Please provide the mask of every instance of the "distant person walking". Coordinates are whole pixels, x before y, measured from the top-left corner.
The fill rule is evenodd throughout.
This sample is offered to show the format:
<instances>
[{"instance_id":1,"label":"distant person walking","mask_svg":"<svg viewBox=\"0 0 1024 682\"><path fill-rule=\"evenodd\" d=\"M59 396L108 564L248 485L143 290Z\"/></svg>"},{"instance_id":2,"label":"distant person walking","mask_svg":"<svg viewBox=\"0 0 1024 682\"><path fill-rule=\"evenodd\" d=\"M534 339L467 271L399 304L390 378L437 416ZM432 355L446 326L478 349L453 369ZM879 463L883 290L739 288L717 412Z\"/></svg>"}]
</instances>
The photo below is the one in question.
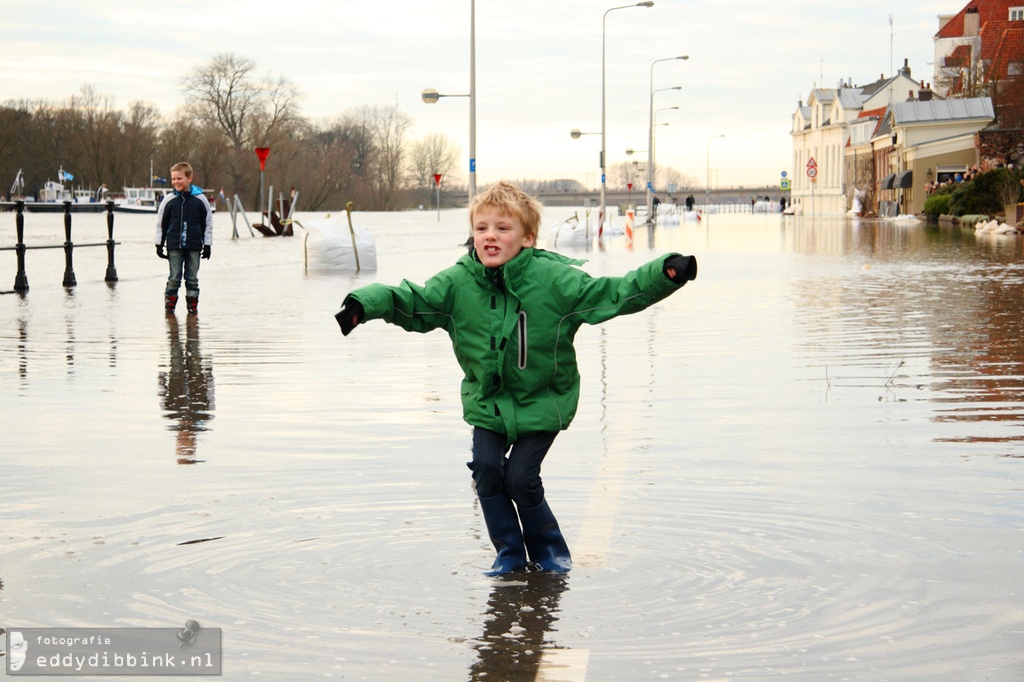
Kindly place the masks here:
<instances>
[{"instance_id":1,"label":"distant person walking","mask_svg":"<svg viewBox=\"0 0 1024 682\"><path fill-rule=\"evenodd\" d=\"M192 184L193 169L187 162L179 162L171 167L171 181L174 191L166 195L158 208L155 240L157 256L169 260L169 276L165 288L165 310L167 314L174 314L182 278L185 280L187 309L189 314L197 315L199 292L198 272L200 267L200 259L210 259L213 230L212 210L202 189Z\"/></svg>"}]
</instances>

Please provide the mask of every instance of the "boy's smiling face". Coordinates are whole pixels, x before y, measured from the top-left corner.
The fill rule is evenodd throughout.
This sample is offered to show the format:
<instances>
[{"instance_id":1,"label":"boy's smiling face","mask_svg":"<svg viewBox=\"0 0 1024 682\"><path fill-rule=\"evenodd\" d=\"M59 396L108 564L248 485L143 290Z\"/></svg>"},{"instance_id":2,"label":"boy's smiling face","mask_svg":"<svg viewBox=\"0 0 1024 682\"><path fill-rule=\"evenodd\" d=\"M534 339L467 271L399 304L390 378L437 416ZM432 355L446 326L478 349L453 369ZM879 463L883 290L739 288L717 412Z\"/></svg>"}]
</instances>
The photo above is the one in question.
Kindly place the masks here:
<instances>
[{"instance_id":1,"label":"boy's smiling face","mask_svg":"<svg viewBox=\"0 0 1024 682\"><path fill-rule=\"evenodd\" d=\"M524 248L533 246L535 242L535 235L528 235L520 220L516 217L508 214L493 206L482 206L473 215L473 232L474 248L480 262L487 268L499 268L513 258Z\"/></svg>"},{"instance_id":2,"label":"boy's smiling face","mask_svg":"<svg viewBox=\"0 0 1024 682\"><path fill-rule=\"evenodd\" d=\"M180 171L171 171L171 183L174 189L181 193L191 185L191 178Z\"/></svg>"}]
</instances>

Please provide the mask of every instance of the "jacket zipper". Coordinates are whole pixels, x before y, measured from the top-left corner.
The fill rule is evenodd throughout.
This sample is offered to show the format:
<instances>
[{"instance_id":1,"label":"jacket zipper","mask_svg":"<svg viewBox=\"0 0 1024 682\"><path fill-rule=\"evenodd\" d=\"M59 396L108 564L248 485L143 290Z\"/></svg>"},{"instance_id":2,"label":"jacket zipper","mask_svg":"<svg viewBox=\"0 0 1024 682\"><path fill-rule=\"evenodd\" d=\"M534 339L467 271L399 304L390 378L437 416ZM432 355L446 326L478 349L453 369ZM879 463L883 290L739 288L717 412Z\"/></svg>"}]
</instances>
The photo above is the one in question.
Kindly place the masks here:
<instances>
[{"instance_id":1,"label":"jacket zipper","mask_svg":"<svg viewBox=\"0 0 1024 682\"><path fill-rule=\"evenodd\" d=\"M185 196L183 193L181 196L180 219L181 223L180 230L180 246L183 250L187 244L187 221L185 218Z\"/></svg>"},{"instance_id":2,"label":"jacket zipper","mask_svg":"<svg viewBox=\"0 0 1024 682\"><path fill-rule=\"evenodd\" d=\"M519 313L518 328L518 368L522 370L526 369L527 363L527 320L525 310Z\"/></svg>"}]
</instances>

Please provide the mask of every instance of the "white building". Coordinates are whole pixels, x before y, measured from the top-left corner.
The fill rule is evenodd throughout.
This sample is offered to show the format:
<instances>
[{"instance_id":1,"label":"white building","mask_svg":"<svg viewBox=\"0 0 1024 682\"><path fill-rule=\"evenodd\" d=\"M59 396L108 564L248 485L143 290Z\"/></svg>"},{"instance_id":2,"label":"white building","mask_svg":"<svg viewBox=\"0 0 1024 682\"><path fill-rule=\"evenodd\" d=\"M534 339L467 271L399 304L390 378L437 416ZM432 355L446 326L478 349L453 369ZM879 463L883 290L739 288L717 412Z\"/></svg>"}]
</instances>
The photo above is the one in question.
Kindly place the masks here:
<instances>
[{"instance_id":1,"label":"white building","mask_svg":"<svg viewBox=\"0 0 1024 682\"><path fill-rule=\"evenodd\" d=\"M898 74L890 78L881 77L873 83L863 86L854 86L850 83L840 83L835 89L813 88L805 104L801 102L793 116L792 128L794 177L791 187L792 202L806 212L841 215L850 210L854 189L847 180L846 156L851 140L852 128L865 110L885 109L893 102L917 98L922 85L911 78L910 69L906 62Z\"/></svg>"}]
</instances>

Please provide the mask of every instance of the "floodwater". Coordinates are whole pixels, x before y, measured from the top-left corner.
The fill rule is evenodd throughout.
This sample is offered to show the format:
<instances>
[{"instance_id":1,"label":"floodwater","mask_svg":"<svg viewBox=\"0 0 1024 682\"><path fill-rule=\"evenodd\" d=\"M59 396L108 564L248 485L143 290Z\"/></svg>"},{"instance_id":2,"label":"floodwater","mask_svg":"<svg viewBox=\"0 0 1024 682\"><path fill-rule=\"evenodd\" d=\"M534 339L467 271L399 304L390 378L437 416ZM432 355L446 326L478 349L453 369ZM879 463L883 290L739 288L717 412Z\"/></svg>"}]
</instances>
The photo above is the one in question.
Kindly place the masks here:
<instances>
[{"instance_id":1,"label":"floodwater","mask_svg":"<svg viewBox=\"0 0 1024 682\"><path fill-rule=\"evenodd\" d=\"M465 211L355 214L378 240L377 272L305 273L302 238L231 237L230 216L218 212L212 260L202 262L200 316L166 318L161 307L166 264L153 254L151 217L115 215L117 285L104 284L105 249L75 251L76 288L64 290L61 249L27 252L28 293L0 295L0 581L0 626L11 627L180 627L188 618L223 632L223 679L468 680L1021 680L1024 673L1024 237L993 237L917 224L730 213L637 232L631 248L620 235L581 255L594 275L616 275L669 250L697 255L700 278L649 311L581 330L577 340L583 383L579 417L556 441L543 470L547 494L575 557L568 576L485 577L493 557L466 469L471 431L460 419L458 370L443 332L417 336L375 321L343 339L333 318L346 291L369 282L421 281L458 258L467 229ZM26 215L28 244L62 243L61 215ZM106 240L105 215L74 215L75 241ZM15 281L15 255L0 251L0 289ZM14 243L14 214L0 214L0 247ZM572 210L550 207L544 225L560 222Z\"/></svg>"}]
</instances>

